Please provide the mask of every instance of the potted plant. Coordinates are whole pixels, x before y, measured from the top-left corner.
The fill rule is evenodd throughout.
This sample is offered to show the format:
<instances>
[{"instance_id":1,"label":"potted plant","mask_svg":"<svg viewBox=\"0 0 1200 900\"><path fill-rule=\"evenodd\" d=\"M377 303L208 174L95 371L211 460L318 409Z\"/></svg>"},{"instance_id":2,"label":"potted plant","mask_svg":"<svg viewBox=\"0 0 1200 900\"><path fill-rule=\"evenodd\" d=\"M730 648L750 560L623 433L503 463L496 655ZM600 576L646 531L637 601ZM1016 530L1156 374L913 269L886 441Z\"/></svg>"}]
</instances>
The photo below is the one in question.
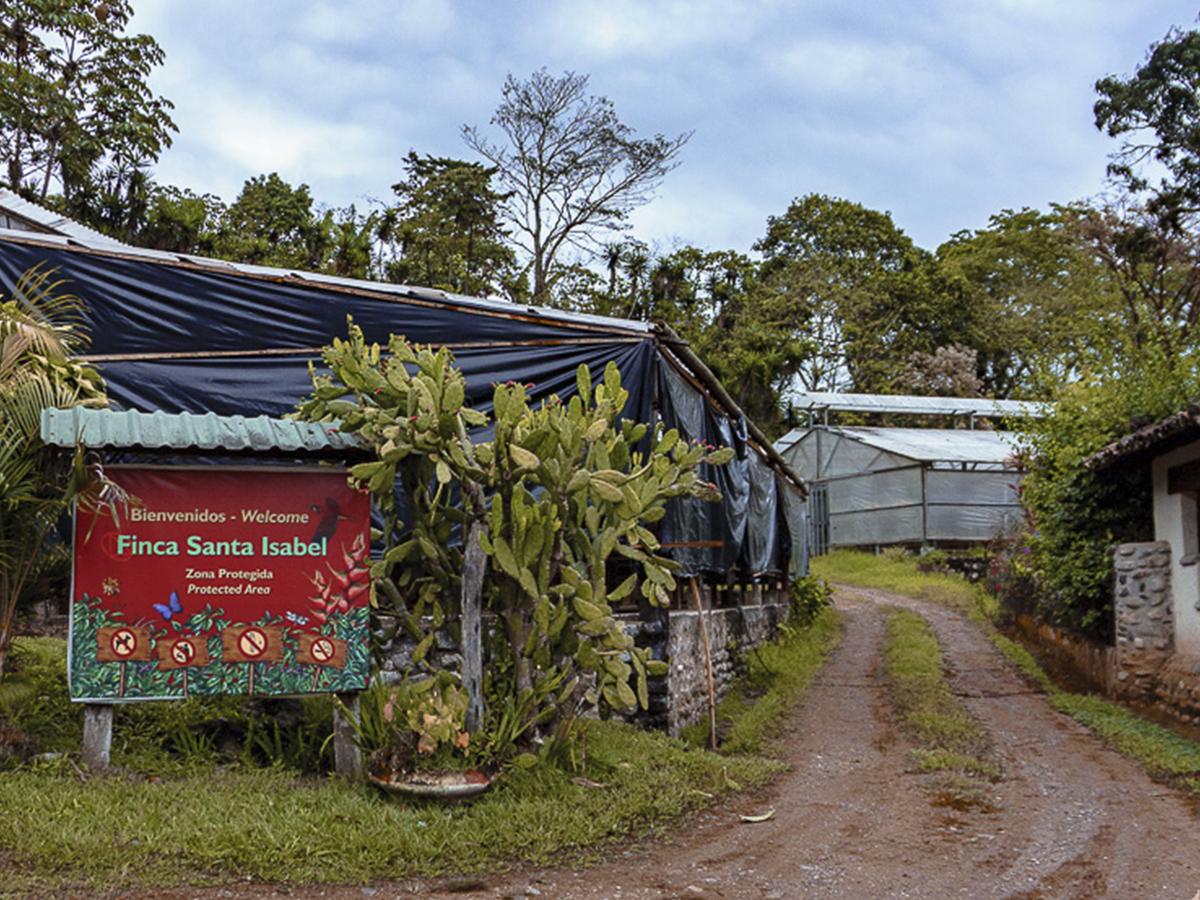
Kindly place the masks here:
<instances>
[{"instance_id":1,"label":"potted plant","mask_svg":"<svg viewBox=\"0 0 1200 900\"><path fill-rule=\"evenodd\" d=\"M366 776L373 784L390 793L449 799L472 796L484 792L493 780L479 765L479 754L464 726L468 701L467 694L452 673L439 672L432 676L389 686L376 681L361 697L357 716L342 706L350 724L355 742L366 758Z\"/></svg>"}]
</instances>

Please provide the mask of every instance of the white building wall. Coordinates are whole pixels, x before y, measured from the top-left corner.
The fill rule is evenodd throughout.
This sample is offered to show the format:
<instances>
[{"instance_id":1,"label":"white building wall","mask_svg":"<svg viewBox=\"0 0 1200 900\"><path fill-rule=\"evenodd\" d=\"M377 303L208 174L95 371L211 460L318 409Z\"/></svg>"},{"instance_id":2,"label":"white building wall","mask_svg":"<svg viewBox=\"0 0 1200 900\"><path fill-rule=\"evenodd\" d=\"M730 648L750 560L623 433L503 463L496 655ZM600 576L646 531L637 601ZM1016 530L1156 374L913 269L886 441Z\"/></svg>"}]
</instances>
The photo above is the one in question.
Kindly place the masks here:
<instances>
[{"instance_id":1,"label":"white building wall","mask_svg":"<svg viewBox=\"0 0 1200 900\"><path fill-rule=\"evenodd\" d=\"M1175 629L1176 652L1190 656L1200 656L1200 567L1200 563L1183 565L1184 558L1197 553L1197 505L1194 498L1183 494L1167 494L1168 470L1174 466L1200 459L1200 441L1155 458L1152 463L1154 526L1156 538L1171 544L1171 582Z\"/></svg>"}]
</instances>

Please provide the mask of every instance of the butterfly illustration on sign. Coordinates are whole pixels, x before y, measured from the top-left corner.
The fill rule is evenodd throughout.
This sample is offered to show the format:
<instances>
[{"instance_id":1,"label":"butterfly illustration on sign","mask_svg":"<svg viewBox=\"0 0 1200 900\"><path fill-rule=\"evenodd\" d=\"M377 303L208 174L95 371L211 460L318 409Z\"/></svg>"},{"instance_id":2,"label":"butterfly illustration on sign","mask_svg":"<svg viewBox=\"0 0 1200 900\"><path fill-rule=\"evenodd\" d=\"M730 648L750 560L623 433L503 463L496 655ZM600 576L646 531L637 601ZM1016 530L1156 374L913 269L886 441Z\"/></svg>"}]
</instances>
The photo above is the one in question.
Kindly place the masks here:
<instances>
[{"instance_id":1,"label":"butterfly illustration on sign","mask_svg":"<svg viewBox=\"0 0 1200 900\"><path fill-rule=\"evenodd\" d=\"M170 595L167 603L153 603L152 606L165 621L171 621L174 616L182 614L183 610L182 605L177 592L171 591Z\"/></svg>"},{"instance_id":2,"label":"butterfly illustration on sign","mask_svg":"<svg viewBox=\"0 0 1200 900\"><path fill-rule=\"evenodd\" d=\"M307 617L290 610L284 614L287 620L301 627L307 624L309 620Z\"/></svg>"}]
</instances>

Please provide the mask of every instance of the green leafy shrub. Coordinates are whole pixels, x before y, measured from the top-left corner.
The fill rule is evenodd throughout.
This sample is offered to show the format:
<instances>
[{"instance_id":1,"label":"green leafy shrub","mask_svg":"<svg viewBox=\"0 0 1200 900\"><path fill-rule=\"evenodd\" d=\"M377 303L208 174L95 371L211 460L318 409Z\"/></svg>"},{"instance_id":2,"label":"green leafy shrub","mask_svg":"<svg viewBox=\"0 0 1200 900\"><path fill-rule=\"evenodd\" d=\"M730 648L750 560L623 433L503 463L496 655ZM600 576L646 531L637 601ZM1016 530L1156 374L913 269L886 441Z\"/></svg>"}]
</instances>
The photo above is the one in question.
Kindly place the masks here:
<instances>
[{"instance_id":1,"label":"green leafy shrub","mask_svg":"<svg viewBox=\"0 0 1200 900\"><path fill-rule=\"evenodd\" d=\"M113 764L148 773L175 773L195 771L222 759L251 766L268 766L313 773L329 770L333 764L331 750L323 746L332 729L332 700L327 697L313 697L298 701L255 701L240 697L195 697L191 699L119 705L114 713ZM66 678L66 644L58 638L18 638L13 642L10 673L0 685L0 737L9 742L23 738L23 752L18 755L0 753L0 765L18 764L33 754L78 752L82 733L82 705L70 702Z\"/></svg>"},{"instance_id":2,"label":"green leafy shrub","mask_svg":"<svg viewBox=\"0 0 1200 900\"><path fill-rule=\"evenodd\" d=\"M1084 460L1110 442L1131 430L1178 412L1200 397L1200 354L1169 355L1150 347L1116 362L1109 372L1084 378L1060 391L1052 416L1023 423L1023 455L1028 471L1020 492L1029 517L1028 568L1037 585L1037 610L1051 621L1106 638L1111 626L1111 547L1116 542L1148 539L1152 534L1152 516L1148 466L1116 467L1095 474L1084 468Z\"/></svg>"},{"instance_id":3,"label":"green leafy shrub","mask_svg":"<svg viewBox=\"0 0 1200 900\"><path fill-rule=\"evenodd\" d=\"M923 573L942 572L949 572L949 558L944 550L933 548L922 548L916 559L917 570Z\"/></svg>"},{"instance_id":4,"label":"green leafy shrub","mask_svg":"<svg viewBox=\"0 0 1200 900\"><path fill-rule=\"evenodd\" d=\"M792 627L802 627L812 622L816 616L832 604L833 590L827 582L812 575L808 575L793 580L789 587L789 604L788 625Z\"/></svg>"}]
</instances>

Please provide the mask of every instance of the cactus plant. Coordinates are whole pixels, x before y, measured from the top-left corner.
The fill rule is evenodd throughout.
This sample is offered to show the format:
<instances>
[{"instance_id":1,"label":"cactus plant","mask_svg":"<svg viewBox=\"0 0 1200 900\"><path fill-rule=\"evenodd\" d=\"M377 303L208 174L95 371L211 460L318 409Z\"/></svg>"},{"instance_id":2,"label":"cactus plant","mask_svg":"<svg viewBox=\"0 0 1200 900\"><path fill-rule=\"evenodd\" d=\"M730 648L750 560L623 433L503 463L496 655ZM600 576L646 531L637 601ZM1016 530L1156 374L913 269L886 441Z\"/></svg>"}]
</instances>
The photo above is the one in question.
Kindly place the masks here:
<instances>
[{"instance_id":1,"label":"cactus plant","mask_svg":"<svg viewBox=\"0 0 1200 900\"><path fill-rule=\"evenodd\" d=\"M579 367L575 393L564 403L555 396L533 404L526 386L510 382L494 386L491 418L465 404L465 383L448 350L424 348L393 335L386 354L351 322L348 340L335 339L322 355L331 375L313 374L314 390L298 414L309 421L335 422L371 449L375 458L350 469L351 482L369 489L385 519L383 556L372 567L377 605L397 615L418 644L413 661L424 666L437 630L455 625L463 553L452 536L455 525L481 523L480 542L491 566L484 589L484 608L497 618L508 679L492 679L492 688L508 694L488 698L497 707L520 710L535 727L518 729L523 735L568 738L577 715L590 704L622 711L648 705L647 677L666 670L645 648L638 648L614 615L614 606L637 592L650 604L666 605L675 586L675 563L663 554L654 530L671 498L690 496L719 499L715 486L699 478L700 463L723 464L733 453L690 444L674 430L621 418L628 396L612 363L595 385L586 366ZM491 424L493 439L473 444L467 430ZM634 572L613 585L609 579L617 559ZM394 486L398 481L407 509L402 510Z\"/></svg>"}]
</instances>

